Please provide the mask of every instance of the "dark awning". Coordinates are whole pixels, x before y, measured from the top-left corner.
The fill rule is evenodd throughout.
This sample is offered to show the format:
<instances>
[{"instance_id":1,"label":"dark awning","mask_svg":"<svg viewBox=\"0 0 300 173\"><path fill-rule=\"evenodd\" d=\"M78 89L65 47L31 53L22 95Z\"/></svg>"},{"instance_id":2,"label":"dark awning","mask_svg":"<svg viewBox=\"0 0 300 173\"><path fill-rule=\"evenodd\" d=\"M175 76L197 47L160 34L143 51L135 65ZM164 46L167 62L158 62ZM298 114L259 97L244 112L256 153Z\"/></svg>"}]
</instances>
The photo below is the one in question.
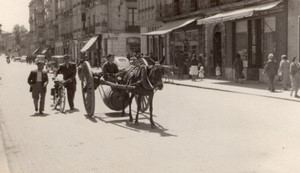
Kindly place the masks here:
<instances>
[{"instance_id":1,"label":"dark awning","mask_svg":"<svg viewBox=\"0 0 300 173\"><path fill-rule=\"evenodd\" d=\"M95 43L98 38L98 36L95 36L91 38L90 39L84 46L80 51L80 52L84 52L91 48L94 43Z\"/></svg>"},{"instance_id":2,"label":"dark awning","mask_svg":"<svg viewBox=\"0 0 300 173\"><path fill-rule=\"evenodd\" d=\"M281 0L279 1L273 2L259 5L236 10L228 11L221 13L205 18L197 20L197 24L199 25L204 24L215 23L228 21L240 19L253 16L254 13L258 11L261 11L268 10L275 7L280 3L283 1Z\"/></svg>"}]
</instances>

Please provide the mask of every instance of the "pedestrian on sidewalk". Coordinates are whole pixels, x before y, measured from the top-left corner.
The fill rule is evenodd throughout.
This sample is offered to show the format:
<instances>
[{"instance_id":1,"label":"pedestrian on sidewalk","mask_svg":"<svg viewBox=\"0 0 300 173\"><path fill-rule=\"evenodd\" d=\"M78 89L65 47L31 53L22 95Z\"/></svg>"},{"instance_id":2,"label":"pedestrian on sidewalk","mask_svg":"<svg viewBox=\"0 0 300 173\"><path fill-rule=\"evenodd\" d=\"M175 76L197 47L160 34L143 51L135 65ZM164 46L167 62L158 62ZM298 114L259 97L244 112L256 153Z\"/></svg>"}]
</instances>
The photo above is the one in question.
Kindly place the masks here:
<instances>
[{"instance_id":1,"label":"pedestrian on sidewalk","mask_svg":"<svg viewBox=\"0 0 300 173\"><path fill-rule=\"evenodd\" d=\"M268 60L264 68L264 74L266 74L268 79L268 90L272 92L275 92L274 80L276 75L277 75L278 70L278 66L276 60L274 60L274 56L271 52L268 56Z\"/></svg>"},{"instance_id":2,"label":"pedestrian on sidewalk","mask_svg":"<svg viewBox=\"0 0 300 173\"><path fill-rule=\"evenodd\" d=\"M41 59L40 60L38 56L38 59L36 60L37 68L36 70L31 71L27 81L30 86L30 92L32 92L32 96L34 103L35 110L36 112L39 111L39 114L43 114L45 103L45 98L47 87L48 81L48 77L47 73L44 69L45 61ZM38 105L39 103L39 107Z\"/></svg>"},{"instance_id":3,"label":"pedestrian on sidewalk","mask_svg":"<svg viewBox=\"0 0 300 173\"><path fill-rule=\"evenodd\" d=\"M217 64L215 69L215 73L218 80L219 79L221 78L221 69L219 65L220 64Z\"/></svg>"},{"instance_id":4,"label":"pedestrian on sidewalk","mask_svg":"<svg viewBox=\"0 0 300 173\"><path fill-rule=\"evenodd\" d=\"M204 74L205 74L204 68L202 64L200 64L199 75L200 80L201 82L204 78Z\"/></svg>"},{"instance_id":5,"label":"pedestrian on sidewalk","mask_svg":"<svg viewBox=\"0 0 300 173\"><path fill-rule=\"evenodd\" d=\"M239 79L243 79L245 78L243 72L243 62L241 58L241 56L238 52L234 61L233 67L232 67L235 71L235 82L238 83L239 83ZM243 80L241 80L240 83L243 83Z\"/></svg>"},{"instance_id":6,"label":"pedestrian on sidewalk","mask_svg":"<svg viewBox=\"0 0 300 173\"><path fill-rule=\"evenodd\" d=\"M70 108L70 110L74 110L74 101L76 89L76 83L77 85L76 78L76 64L72 62L69 61L71 61L71 57L68 55L64 55L64 61L65 61L64 65L60 66L58 70L54 73L53 80L57 77L58 74L62 74L63 75L63 79L65 82L65 87L67 91L67 95L68 101Z\"/></svg>"},{"instance_id":7,"label":"pedestrian on sidewalk","mask_svg":"<svg viewBox=\"0 0 300 173\"><path fill-rule=\"evenodd\" d=\"M199 62L194 53L192 56L191 63L191 65L189 73L192 77L192 81L196 81L196 80L198 73L198 68Z\"/></svg>"},{"instance_id":8,"label":"pedestrian on sidewalk","mask_svg":"<svg viewBox=\"0 0 300 173\"><path fill-rule=\"evenodd\" d=\"M282 59L279 66L278 74L280 77L282 81L283 89L284 90L288 90L288 86L290 82L290 63L286 55L282 55L281 58Z\"/></svg>"},{"instance_id":9,"label":"pedestrian on sidewalk","mask_svg":"<svg viewBox=\"0 0 300 173\"><path fill-rule=\"evenodd\" d=\"M294 97L298 98L299 96L298 97L298 92L300 80L300 66L298 60L297 62L297 57L295 57L292 59L292 63L290 65L290 75L292 87L290 95L293 96L293 92L295 92L295 93Z\"/></svg>"}]
</instances>

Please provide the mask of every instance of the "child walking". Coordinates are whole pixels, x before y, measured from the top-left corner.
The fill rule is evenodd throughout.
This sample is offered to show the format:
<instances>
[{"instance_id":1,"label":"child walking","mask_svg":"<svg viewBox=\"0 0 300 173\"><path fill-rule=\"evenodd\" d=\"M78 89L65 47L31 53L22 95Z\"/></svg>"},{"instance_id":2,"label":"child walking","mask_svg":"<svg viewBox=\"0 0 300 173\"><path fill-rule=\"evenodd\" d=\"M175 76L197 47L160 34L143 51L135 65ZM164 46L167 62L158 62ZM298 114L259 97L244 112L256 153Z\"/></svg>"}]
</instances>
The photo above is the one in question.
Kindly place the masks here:
<instances>
[{"instance_id":1,"label":"child walking","mask_svg":"<svg viewBox=\"0 0 300 173\"><path fill-rule=\"evenodd\" d=\"M204 68L201 64L200 67L200 68L198 72L199 72L198 76L199 76L201 82L203 80L205 71L204 72Z\"/></svg>"}]
</instances>

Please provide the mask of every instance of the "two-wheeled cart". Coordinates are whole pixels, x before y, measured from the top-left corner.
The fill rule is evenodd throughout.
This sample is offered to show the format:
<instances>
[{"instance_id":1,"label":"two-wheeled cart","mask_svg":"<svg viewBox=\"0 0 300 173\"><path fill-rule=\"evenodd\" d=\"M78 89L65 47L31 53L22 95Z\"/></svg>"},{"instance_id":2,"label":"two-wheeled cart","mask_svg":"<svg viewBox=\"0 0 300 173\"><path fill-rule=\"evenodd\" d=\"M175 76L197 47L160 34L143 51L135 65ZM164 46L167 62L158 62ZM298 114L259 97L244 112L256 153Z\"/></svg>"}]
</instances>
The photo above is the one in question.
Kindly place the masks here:
<instances>
[{"instance_id":1,"label":"two-wheeled cart","mask_svg":"<svg viewBox=\"0 0 300 173\"><path fill-rule=\"evenodd\" d=\"M136 90L135 86L125 85L114 83L104 80L102 72L93 72L91 67L88 61L83 61L80 66L78 71L81 82L82 93L84 105L88 116L93 116L95 109L95 90L98 88L103 101L107 107L113 110L117 111L122 110L128 106L129 102L129 95L130 91ZM141 111L142 112L146 111L149 107L148 96L142 96ZM108 86L110 87L103 87Z\"/></svg>"}]
</instances>

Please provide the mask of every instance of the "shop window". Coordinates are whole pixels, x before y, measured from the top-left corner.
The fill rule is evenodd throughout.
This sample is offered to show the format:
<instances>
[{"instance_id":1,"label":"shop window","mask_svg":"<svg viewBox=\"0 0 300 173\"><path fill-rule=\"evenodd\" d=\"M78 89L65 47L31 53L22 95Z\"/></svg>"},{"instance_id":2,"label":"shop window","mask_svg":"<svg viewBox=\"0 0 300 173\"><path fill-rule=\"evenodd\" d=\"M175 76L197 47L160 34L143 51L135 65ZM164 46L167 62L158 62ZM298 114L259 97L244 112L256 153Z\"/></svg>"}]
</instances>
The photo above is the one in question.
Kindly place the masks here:
<instances>
[{"instance_id":1,"label":"shop window","mask_svg":"<svg viewBox=\"0 0 300 173\"><path fill-rule=\"evenodd\" d=\"M243 61L244 67L248 67L248 31L247 26L248 28L247 21L241 21L236 23L236 52L240 54Z\"/></svg>"},{"instance_id":2,"label":"shop window","mask_svg":"<svg viewBox=\"0 0 300 173\"><path fill-rule=\"evenodd\" d=\"M181 13L181 9L180 0L174 0L174 11L175 15L180 15Z\"/></svg>"},{"instance_id":3,"label":"shop window","mask_svg":"<svg viewBox=\"0 0 300 173\"><path fill-rule=\"evenodd\" d=\"M276 51L276 46L275 42L276 42L275 36L276 28L276 21L275 17L267 17L269 18L264 18L263 28L264 32L263 37L264 37L263 50L264 63L265 61L266 63L268 54L277 52Z\"/></svg>"},{"instance_id":4,"label":"shop window","mask_svg":"<svg viewBox=\"0 0 300 173\"><path fill-rule=\"evenodd\" d=\"M193 11L197 11L198 9L198 4L197 0L191 0L191 10Z\"/></svg>"}]
</instances>

